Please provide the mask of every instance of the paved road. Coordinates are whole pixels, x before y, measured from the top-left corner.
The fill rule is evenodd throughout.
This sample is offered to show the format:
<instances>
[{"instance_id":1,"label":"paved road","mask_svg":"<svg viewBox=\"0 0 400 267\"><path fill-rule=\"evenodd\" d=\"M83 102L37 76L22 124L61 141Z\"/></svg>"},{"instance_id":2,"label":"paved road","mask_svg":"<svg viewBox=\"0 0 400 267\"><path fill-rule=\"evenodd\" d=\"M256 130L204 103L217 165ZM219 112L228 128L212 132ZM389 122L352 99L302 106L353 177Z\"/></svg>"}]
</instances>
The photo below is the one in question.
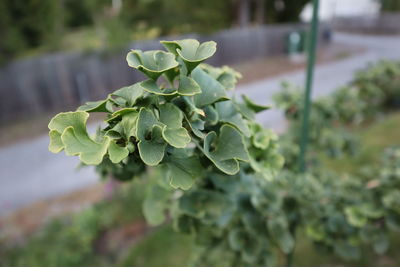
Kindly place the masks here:
<instances>
[{"instance_id":1,"label":"paved road","mask_svg":"<svg viewBox=\"0 0 400 267\"><path fill-rule=\"evenodd\" d=\"M76 172L77 158L67 157L62 153L55 155L47 151L48 139L47 135L36 139L0 149L0 216L32 202L72 191L96 182L97 178L93 168L85 168ZM400 37L384 37L362 36L343 34L335 34L334 42L345 44L364 46L366 49L365 53L339 61L318 66L315 73L314 90L313 97L326 94L350 81L355 70L362 68L369 62L374 62L380 59L400 59ZM238 93L245 93L257 102L264 104L271 104L271 96L280 89L280 83L284 80L300 85L304 85L304 71L298 71L270 79L262 80L240 87ZM280 131L284 126L283 116L278 111L270 110L259 115L258 120L267 126Z\"/></svg>"}]
</instances>

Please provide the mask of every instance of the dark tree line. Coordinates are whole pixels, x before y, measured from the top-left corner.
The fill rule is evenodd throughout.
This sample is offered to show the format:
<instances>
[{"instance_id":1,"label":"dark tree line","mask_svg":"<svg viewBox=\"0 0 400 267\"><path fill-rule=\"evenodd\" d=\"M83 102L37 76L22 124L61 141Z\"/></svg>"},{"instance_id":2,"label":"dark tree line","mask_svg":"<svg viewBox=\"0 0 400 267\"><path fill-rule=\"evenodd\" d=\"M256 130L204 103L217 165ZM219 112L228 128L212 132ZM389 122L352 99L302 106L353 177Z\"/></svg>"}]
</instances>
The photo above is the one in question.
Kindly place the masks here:
<instances>
[{"instance_id":1,"label":"dark tree line","mask_svg":"<svg viewBox=\"0 0 400 267\"><path fill-rule=\"evenodd\" d=\"M160 35L175 34L190 32L208 33L217 30L234 26L247 26L255 24L295 22L299 20L299 15L303 8L310 0L120 0L121 8L117 11L111 4L119 1L105 0L0 0L0 61L19 55L32 48L46 46L46 50L57 49L63 35L80 27L94 27L112 20L117 27L123 27L131 31L139 28L158 28ZM115 33L115 27L111 31Z\"/></svg>"},{"instance_id":2,"label":"dark tree line","mask_svg":"<svg viewBox=\"0 0 400 267\"><path fill-rule=\"evenodd\" d=\"M385 12L399 12L400 10L400 0L381 0L381 10Z\"/></svg>"}]
</instances>

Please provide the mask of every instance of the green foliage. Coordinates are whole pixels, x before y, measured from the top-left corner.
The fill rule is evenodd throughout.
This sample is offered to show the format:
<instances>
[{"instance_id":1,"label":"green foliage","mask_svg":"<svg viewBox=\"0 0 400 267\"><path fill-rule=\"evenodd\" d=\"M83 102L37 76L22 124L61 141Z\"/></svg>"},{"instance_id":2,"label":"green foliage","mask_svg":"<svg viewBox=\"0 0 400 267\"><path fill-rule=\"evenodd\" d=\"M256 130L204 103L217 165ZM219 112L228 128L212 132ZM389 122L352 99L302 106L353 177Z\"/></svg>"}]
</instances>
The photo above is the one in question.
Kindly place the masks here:
<instances>
[{"instance_id":1,"label":"green foliage","mask_svg":"<svg viewBox=\"0 0 400 267\"><path fill-rule=\"evenodd\" d=\"M194 33L210 33L237 25L240 5L236 1L226 0L121 0L122 7L118 7L118 1L90 0L25 0L5 0L0 3L0 51L2 56L1 61L6 61L18 56L30 55L34 53L56 50L66 50L77 49L81 50L102 48L111 49L117 49L123 47L130 41L153 38L161 36ZM260 8L257 3L265 2L264 7L265 21L269 23L277 23L298 22L300 14L304 7L311 0L293 0L271 1L262 0L258 1L249 1L248 10L250 20L254 21ZM263 23L259 19L256 23Z\"/></svg>"},{"instance_id":2,"label":"green foliage","mask_svg":"<svg viewBox=\"0 0 400 267\"><path fill-rule=\"evenodd\" d=\"M117 254L119 251L109 251L110 254L104 255L97 247L104 246L102 238L110 231L133 221L140 222L143 220L139 203L143 200L145 187L137 182L127 187L122 188L110 199L97 203L93 206L73 216L66 216L53 220L31 238L27 243L15 248L8 248L0 247L0 266L28 266L32 267L49 266L69 267L72 266L110 266L112 263L113 253Z\"/></svg>"},{"instance_id":3,"label":"green foliage","mask_svg":"<svg viewBox=\"0 0 400 267\"><path fill-rule=\"evenodd\" d=\"M318 157L321 152L327 152L328 156L335 157L354 152L355 139L347 127L375 117L385 103L372 96L380 95L387 100L390 96L389 91L381 90L378 94L368 86L356 82L312 103L310 135L311 149L307 173L297 174L295 162L298 156L298 137L300 117L302 113L302 94L289 86L274 98L283 109L289 121L289 131L280 138L254 121L255 114L269 108L255 103L246 97L239 101L226 92L234 87L239 75L229 67L215 68L201 63L215 53L215 43L211 42L200 44L193 39L168 42L162 42L168 51L131 51L127 57L128 64L146 75L149 79L116 91L103 100L86 104L76 111L57 115L49 124L51 142L49 147L54 153L63 150L69 155L79 155L83 164L94 164L102 175L127 181L153 167L156 175L147 178L149 185L143 207L145 216L150 224L161 224L170 215L175 230L191 234L199 248L193 262L193 266L276 266L280 254L289 255L294 251L296 240L296 229L303 229L307 237L319 247L349 260L360 259L362 246L371 246L376 253L382 254L389 248L388 232L400 228L400 217L398 181L400 176L398 168L399 149L390 150L379 168L359 177L344 177L326 169ZM86 131L86 120L91 112L105 113L105 122L93 138Z\"/></svg>"},{"instance_id":4,"label":"green foliage","mask_svg":"<svg viewBox=\"0 0 400 267\"><path fill-rule=\"evenodd\" d=\"M170 52L158 51L132 51L127 55L128 65L143 72L149 79L121 89L111 94L104 100L88 103L74 112L62 113L53 118L49 125L51 141L49 147L52 152L58 152L64 149L67 155L79 155L83 164L95 164L102 175L109 175L117 179L126 180L138 175L153 165L158 176L148 181L151 185L144 203L144 213L150 223L159 224L165 219L165 212L170 211L176 228L183 232L193 233L200 244L206 247L213 245L236 256L238 247L218 240L232 240L238 231L247 238L255 239L251 249L243 248L243 255L234 261L246 263L265 262L264 251L254 245L264 243L265 239L256 235L253 226L258 225L262 231L271 231L286 253L293 247L286 223L283 219L260 225L260 216L255 206L248 212L246 207L251 204L251 196L255 188L263 186L267 180L272 180L283 163L283 159L278 153L277 137L254 121L255 114L268 108L257 104L244 96L241 102L228 96L227 90L233 88L239 76L236 72L227 67L219 69L200 63L214 54L217 46L214 42L199 43L193 40L162 42ZM105 125L97 131L96 136L90 137L86 129L86 121L90 112L101 112L106 114ZM272 255L272 247L266 251ZM246 214L246 218L241 219L241 214ZM279 228L278 236L273 232ZM174 197L180 191L180 197Z\"/></svg>"},{"instance_id":5,"label":"green foliage","mask_svg":"<svg viewBox=\"0 0 400 267\"><path fill-rule=\"evenodd\" d=\"M398 0L379 0L381 3L381 11L388 12L396 12L400 11L400 1Z\"/></svg>"},{"instance_id":6,"label":"green foliage","mask_svg":"<svg viewBox=\"0 0 400 267\"><path fill-rule=\"evenodd\" d=\"M361 92L361 93L371 106L369 108L381 109L384 108L398 108L400 105L400 62L394 61L381 61L371 65L357 73L353 83Z\"/></svg>"},{"instance_id":7,"label":"green foliage","mask_svg":"<svg viewBox=\"0 0 400 267\"><path fill-rule=\"evenodd\" d=\"M49 147L50 151L57 153L63 150L69 155L79 155L81 160L85 164L99 165L102 161L125 165L129 162L135 162L143 167L138 168L141 172L146 166L157 166L165 168L170 185L174 188L189 189L195 180L202 177L208 170L209 166L217 169L228 175L233 175L239 173L239 162L249 162L248 150L253 145L247 140L250 136L249 124L257 125L252 121L255 113L265 109L246 99L241 103L227 97L226 87L216 79L222 77L231 86L238 76L235 72L226 67L218 71L209 65L197 66L203 61L213 55L216 50L216 45L213 41L200 44L195 40L188 40L162 42L170 52L160 51L146 51L134 50L128 53L127 58L128 65L143 72L150 79L118 90L110 95L104 100L87 103L74 112L62 113L53 118L49 125L51 141ZM91 112L101 112L106 114L106 126L99 130L93 139L87 132L86 122ZM161 75L169 84L162 83ZM209 74L219 73L216 78ZM258 126L257 131L262 132L262 128Z\"/></svg>"},{"instance_id":8,"label":"green foliage","mask_svg":"<svg viewBox=\"0 0 400 267\"><path fill-rule=\"evenodd\" d=\"M278 3L275 1L266 1L266 20L271 23L279 23L298 22L300 19L300 15L305 6L312 1L308 0L283 0Z\"/></svg>"},{"instance_id":9,"label":"green foliage","mask_svg":"<svg viewBox=\"0 0 400 267\"><path fill-rule=\"evenodd\" d=\"M197 40L191 39L175 41L163 41L162 43L166 48L170 52L180 57L183 61L185 65L188 72L191 73L193 69L194 69L202 62L206 59L212 56L216 51L216 43L211 41L212 42L206 42L201 44Z\"/></svg>"},{"instance_id":10,"label":"green foliage","mask_svg":"<svg viewBox=\"0 0 400 267\"><path fill-rule=\"evenodd\" d=\"M91 25L93 22L93 17L92 12L97 1L68 0L64 0L63 3L65 10L65 23L66 27L70 27L73 28L87 25Z\"/></svg>"},{"instance_id":11,"label":"green foliage","mask_svg":"<svg viewBox=\"0 0 400 267\"><path fill-rule=\"evenodd\" d=\"M174 232L171 226L170 225L164 226L151 233L144 239L138 242L138 244L132 247L127 257L115 266L123 267L142 266L150 267L167 266L172 266L176 267L181 266L188 266L188 263L191 259L190 252L195 249L192 238L190 236Z\"/></svg>"},{"instance_id":12,"label":"green foliage","mask_svg":"<svg viewBox=\"0 0 400 267\"><path fill-rule=\"evenodd\" d=\"M334 253L347 260L360 259L362 248L367 245L371 246L376 253L380 254L385 253L389 246L388 232L395 230L396 226L391 228L386 222L392 217L395 223L398 215L386 210L382 199L393 199L397 193L386 188L378 192L373 192L385 179L381 172L392 173L390 187L396 188L397 173L396 152L392 150L388 152L391 156L385 156L385 160L380 165L371 165L370 161L365 162L369 168L365 174L357 177L341 176L343 174L331 172L319 159L321 152L328 152L329 156L337 156L354 152L354 137L350 132L348 128L372 119L385 110L385 100L390 98L390 94L383 89L389 85L382 82L382 88L372 87L367 83L353 82L352 86L342 88L329 96L318 99L312 103L312 112L310 118L310 137L311 149L308 161L308 177L294 177L300 180L298 188L296 182L289 183L292 188L284 187L276 190L285 190L287 197L292 198L292 205L298 207L285 215L289 218L296 218L296 226L305 230L307 236L313 240L318 247ZM302 96L299 90L286 85L285 90L275 96L278 106L282 107L290 123L290 129L282 138L282 151L285 158L286 166L289 170L294 170L299 150L294 148L298 137L300 117L302 113ZM380 75L372 75L376 80ZM282 177L278 177L277 181L281 181ZM294 175L289 173L289 177Z\"/></svg>"},{"instance_id":13,"label":"green foliage","mask_svg":"<svg viewBox=\"0 0 400 267\"><path fill-rule=\"evenodd\" d=\"M149 28L159 28L162 35L169 34L173 34L187 32L198 32L203 33L212 32L216 30L226 28L230 26L233 18L231 12L228 12L234 8L232 1L226 0L217 1L203 0L146 0L142 1L132 0L123 1L123 6L121 12L121 19L128 25L139 26ZM159 12L154 12L155 9Z\"/></svg>"},{"instance_id":14,"label":"green foliage","mask_svg":"<svg viewBox=\"0 0 400 267\"><path fill-rule=\"evenodd\" d=\"M61 13L61 9L58 1L46 0L31 0L23 1L5 0L0 2L0 35L2 36L0 39L0 63L12 57L21 52L26 48L35 47L46 42L53 46L57 42L55 34L57 30L60 30L60 22L59 17Z\"/></svg>"},{"instance_id":15,"label":"green foliage","mask_svg":"<svg viewBox=\"0 0 400 267\"><path fill-rule=\"evenodd\" d=\"M359 98L359 91L347 87L343 87L331 95L317 99L311 103L311 109L309 135L310 149L315 152L323 152L331 157L338 157L344 154L352 154L357 147L357 141L349 132L347 128L348 124L358 124L365 119L364 110L367 104ZM276 104L284 111L286 118L290 121L288 133L283 136L284 141L282 143L283 151L286 161L286 166L290 169L295 169L298 153L299 152L297 146L293 146L293 142L298 142L299 138L298 134L301 121L301 115L303 112L303 100L301 90L285 83L283 90L274 96Z\"/></svg>"},{"instance_id":16,"label":"green foliage","mask_svg":"<svg viewBox=\"0 0 400 267\"><path fill-rule=\"evenodd\" d=\"M110 141L109 137L104 137L102 142L97 142L91 139L87 132L86 126L86 122L90 114L79 110L78 112L60 113L50 121L49 125L50 133L49 132L50 138L49 150L54 153L57 153L64 149L67 155L78 155L83 163L88 164L99 164L102 160L108 148L110 159L118 152L120 146L110 146Z\"/></svg>"}]
</instances>

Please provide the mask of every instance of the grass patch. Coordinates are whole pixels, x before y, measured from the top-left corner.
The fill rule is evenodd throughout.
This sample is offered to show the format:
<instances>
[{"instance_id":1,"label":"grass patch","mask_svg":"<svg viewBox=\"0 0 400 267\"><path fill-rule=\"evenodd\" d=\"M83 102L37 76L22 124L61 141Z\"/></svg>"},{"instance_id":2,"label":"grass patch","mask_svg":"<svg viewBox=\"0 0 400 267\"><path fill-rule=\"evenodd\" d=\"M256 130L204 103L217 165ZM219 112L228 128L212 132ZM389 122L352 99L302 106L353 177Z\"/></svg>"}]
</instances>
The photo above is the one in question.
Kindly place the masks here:
<instances>
[{"instance_id":1,"label":"grass patch","mask_svg":"<svg viewBox=\"0 0 400 267\"><path fill-rule=\"evenodd\" d=\"M129 252L125 258L117 267L129 267L133 266L138 267L158 267L163 266L167 267L171 266L176 267L187 267L190 260L191 252L194 247L193 241L190 236L174 232L171 225L166 225L154 231L134 246Z\"/></svg>"},{"instance_id":2,"label":"grass patch","mask_svg":"<svg viewBox=\"0 0 400 267\"><path fill-rule=\"evenodd\" d=\"M346 156L333 160L325 158L324 163L331 169L343 173L349 173L356 174L361 167L374 163L378 163L385 148L392 146L400 145L400 112L396 112L383 117L385 118L370 125L361 127L354 129L355 134L359 136L360 140L359 145L359 152L354 156Z\"/></svg>"},{"instance_id":3,"label":"grass patch","mask_svg":"<svg viewBox=\"0 0 400 267\"><path fill-rule=\"evenodd\" d=\"M400 255L397 250L400 246L400 236L398 233L394 234L390 237L391 244L390 248L385 255L378 255L369 247L362 248L362 256L359 260L345 261L331 253L319 249L318 246L313 245L308 239L302 238L302 234L300 232L295 253L295 266L298 267L370 267L395 267L399 266L400 260Z\"/></svg>"}]
</instances>

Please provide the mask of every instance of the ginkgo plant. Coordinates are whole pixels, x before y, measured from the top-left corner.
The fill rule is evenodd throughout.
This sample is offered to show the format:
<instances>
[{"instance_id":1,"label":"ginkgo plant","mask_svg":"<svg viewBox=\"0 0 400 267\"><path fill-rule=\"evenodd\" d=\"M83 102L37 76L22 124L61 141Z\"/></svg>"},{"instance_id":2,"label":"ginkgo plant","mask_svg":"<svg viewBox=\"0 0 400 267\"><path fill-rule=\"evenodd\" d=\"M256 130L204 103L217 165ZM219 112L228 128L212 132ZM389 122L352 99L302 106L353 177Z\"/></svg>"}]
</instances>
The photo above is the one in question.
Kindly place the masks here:
<instances>
[{"instance_id":1,"label":"ginkgo plant","mask_svg":"<svg viewBox=\"0 0 400 267\"><path fill-rule=\"evenodd\" d=\"M306 235L318 245L349 259L358 258L362 243L371 243L379 254L387 249L387 227L375 227L383 218L393 225L398 216L397 189L386 195L386 188L395 188L398 179L388 179L387 172L398 174L398 169L392 162L378 182L388 187L373 187L374 197L365 193L365 183L340 181L322 165L310 167L306 174L296 173L298 119L302 111L300 93L293 91L284 91L275 98L290 120L290 130L279 139L271 130L265 129L255 121L255 114L269 108L256 104L244 95L239 101L231 91L241 75L229 67L216 68L202 63L216 52L216 42L199 43L196 39L161 41L167 51L148 51L132 50L126 57L129 66L142 72L148 79L115 91L102 100L85 104L75 111L57 114L50 122L50 151L57 153L64 150L67 155L78 156L84 165L94 165L102 176L125 181L142 175L148 182L147 196L143 204L143 212L149 223L155 225L163 223L169 214L176 230L191 234L200 248L194 266L277 266L279 255L284 254L289 258L295 247L295 228L303 229ZM352 151L353 138L343 131L346 124L352 124L367 116L364 94L344 88L334 95L314 102L311 118L312 130L310 137L315 151L327 150L331 156ZM87 132L87 120L92 112L103 113L105 119L93 137ZM375 237L367 241L362 239L370 233L372 228ZM280 171L284 163L281 153L285 156L285 169ZM398 163L398 149L395 157Z\"/></svg>"},{"instance_id":2,"label":"ginkgo plant","mask_svg":"<svg viewBox=\"0 0 400 267\"><path fill-rule=\"evenodd\" d=\"M83 164L98 165L106 161L123 166L130 165L156 166L165 165L170 185L175 188L187 189L205 172L205 166L200 163L200 156L204 156L218 169L225 174L234 175L239 171L239 161L246 162L250 160L245 139L250 137L249 123L245 120L252 117L254 113L267 108L253 103L246 97L244 103L239 103L229 97L225 88L231 88L240 75L230 68L216 69L206 65L198 66L217 51L215 42L207 42L200 44L197 40L187 39L178 41L165 41L161 43L170 51L147 51L133 50L127 54L128 65L144 73L149 79L120 89L112 93L104 100L87 103L74 112L61 113L54 117L49 124L50 134L49 150L56 153L64 150L67 155L78 155ZM87 119L92 112L106 112L106 126L98 131L94 138L89 135L86 128Z\"/></svg>"},{"instance_id":3,"label":"ginkgo plant","mask_svg":"<svg viewBox=\"0 0 400 267\"><path fill-rule=\"evenodd\" d=\"M161 224L165 219L167 210L171 215L178 230L205 237L203 229L207 229L206 225L219 225L221 231L241 211L233 201L239 201L241 193L237 192L248 178L255 187L259 181L271 180L283 164L283 158L278 152L277 137L272 131L265 129L255 121L255 114L269 108L257 104L244 95L239 102L229 91L234 88L240 74L226 66L218 68L202 63L216 52L216 43L211 41L200 44L197 40L187 39L175 41L161 41L167 51L148 51L132 50L126 57L129 66L142 72L148 79L120 89L108 95L106 99L85 104L73 112L60 113L49 122L50 138L49 150L56 153L64 150L67 155L79 156L82 163L88 165L95 165L101 175L121 180L129 180L144 173L151 168L155 171L148 178L150 186L143 206L146 219L152 224ZM94 112L105 113L105 120L93 137L87 132L87 122L89 115ZM236 232L241 229L240 224L229 235L232 240L230 249L235 255L238 249L242 249ZM254 252L242 254L244 264L262 259L261 251L257 248ZM236 189L228 194L230 187ZM225 241L229 239L221 236Z\"/></svg>"}]
</instances>

